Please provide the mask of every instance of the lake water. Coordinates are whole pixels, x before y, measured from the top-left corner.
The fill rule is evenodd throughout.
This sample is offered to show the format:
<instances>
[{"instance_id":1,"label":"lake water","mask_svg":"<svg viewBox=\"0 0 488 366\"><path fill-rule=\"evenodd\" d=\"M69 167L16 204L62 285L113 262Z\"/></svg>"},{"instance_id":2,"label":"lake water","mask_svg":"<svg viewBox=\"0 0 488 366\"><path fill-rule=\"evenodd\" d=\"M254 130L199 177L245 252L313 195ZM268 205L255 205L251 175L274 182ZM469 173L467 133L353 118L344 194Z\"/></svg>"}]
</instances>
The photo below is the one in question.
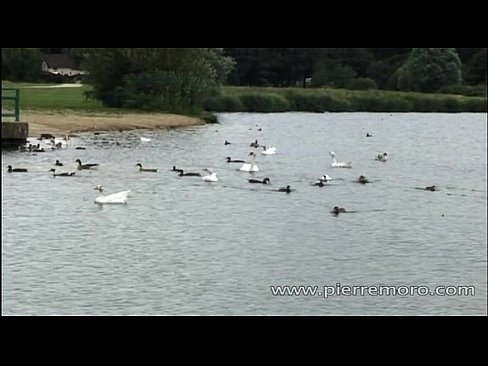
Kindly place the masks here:
<instances>
[{"instance_id":1,"label":"lake water","mask_svg":"<svg viewBox=\"0 0 488 366\"><path fill-rule=\"evenodd\" d=\"M283 114L221 114L221 124L173 130L113 132L96 136L89 132L71 141L69 148L40 154L2 151L2 314L108 314L117 315L244 314L362 315L391 314L486 314L487 310L487 114L386 114L364 113L338 114L287 113ZM272 296L270 286L334 286L338 283L345 286L430 286L475 286L475 296ZM250 174L238 171L240 164L227 164L224 158L247 159L249 144L257 138L261 144L277 146L278 154L271 156L258 155L259 178L270 177L272 186L248 184ZM98 206L93 200L100 194L92 188L103 183L107 194L131 188L128 205ZM75 178L54 178L47 172L58 158L65 164L64 170L75 170L77 157L85 163L101 163L96 171L77 171ZM203 183L199 177L179 177L169 169L174 165L196 172L211 167L220 177L219 183ZM353 161L353 169L330 168L330 150L336 151L338 161ZM340 179L323 188L310 185L325 173ZM140 173L134 165L139 162L161 170L157 173ZM334 216L329 212L336 204L356 212ZM374 160L376 153L387 152L390 161L383 163ZM29 173L7 173L8 166L28 168ZM361 174L374 182L363 186L353 182ZM288 195L274 190L288 185L297 190ZM433 185L440 187L437 193L414 189ZM151 138L152 142L140 142L140 136ZM74 150L77 145L87 150Z\"/></svg>"}]
</instances>

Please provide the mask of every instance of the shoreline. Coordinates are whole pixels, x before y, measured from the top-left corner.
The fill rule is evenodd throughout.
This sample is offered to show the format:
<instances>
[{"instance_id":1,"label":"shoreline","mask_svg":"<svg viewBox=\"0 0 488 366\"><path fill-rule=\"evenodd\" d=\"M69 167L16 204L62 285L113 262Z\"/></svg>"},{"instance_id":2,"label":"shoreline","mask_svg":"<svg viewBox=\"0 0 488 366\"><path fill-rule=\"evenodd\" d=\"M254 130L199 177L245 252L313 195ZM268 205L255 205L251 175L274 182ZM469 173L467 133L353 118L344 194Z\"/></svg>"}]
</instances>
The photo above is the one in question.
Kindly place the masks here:
<instances>
[{"instance_id":1,"label":"shoreline","mask_svg":"<svg viewBox=\"0 0 488 366\"><path fill-rule=\"evenodd\" d=\"M163 129L201 125L205 125L205 121L199 118L172 114L154 113L139 114L133 113L95 113L85 114L73 111L56 112L31 111L27 110L22 112L21 117L21 121L29 124L29 137L38 137L42 134L64 135L72 133L111 131L118 130L153 129Z\"/></svg>"}]
</instances>

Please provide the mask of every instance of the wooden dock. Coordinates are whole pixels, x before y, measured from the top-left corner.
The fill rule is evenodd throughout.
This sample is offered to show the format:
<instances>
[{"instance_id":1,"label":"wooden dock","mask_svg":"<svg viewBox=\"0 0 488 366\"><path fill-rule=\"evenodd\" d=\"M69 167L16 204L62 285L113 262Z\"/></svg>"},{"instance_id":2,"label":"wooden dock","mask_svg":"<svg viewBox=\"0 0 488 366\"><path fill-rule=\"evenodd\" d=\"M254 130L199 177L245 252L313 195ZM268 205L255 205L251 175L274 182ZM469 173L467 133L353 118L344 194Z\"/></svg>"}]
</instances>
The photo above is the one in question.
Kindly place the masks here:
<instances>
[{"instance_id":1,"label":"wooden dock","mask_svg":"<svg viewBox=\"0 0 488 366\"><path fill-rule=\"evenodd\" d=\"M10 148L13 147L17 147L26 143L29 133L29 127L28 123L24 122L6 122L2 121L2 149L6 147Z\"/></svg>"}]
</instances>

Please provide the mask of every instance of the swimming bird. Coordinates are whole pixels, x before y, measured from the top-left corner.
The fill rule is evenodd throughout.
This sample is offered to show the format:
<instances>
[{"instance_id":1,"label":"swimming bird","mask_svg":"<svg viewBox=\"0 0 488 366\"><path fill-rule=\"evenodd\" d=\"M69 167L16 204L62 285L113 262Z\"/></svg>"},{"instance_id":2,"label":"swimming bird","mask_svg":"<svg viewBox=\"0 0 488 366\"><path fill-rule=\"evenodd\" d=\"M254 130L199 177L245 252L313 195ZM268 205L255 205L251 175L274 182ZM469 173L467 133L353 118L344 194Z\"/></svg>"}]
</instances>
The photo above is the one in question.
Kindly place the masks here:
<instances>
[{"instance_id":1,"label":"swimming bird","mask_svg":"<svg viewBox=\"0 0 488 366\"><path fill-rule=\"evenodd\" d=\"M176 166L173 166L172 170L171 171L180 173L184 171L181 169L177 169Z\"/></svg>"},{"instance_id":2,"label":"swimming bird","mask_svg":"<svg viewBox=\"0 0 488 366\"><path fill-rule=\"evenodd\" d=\"M357 182L361 184L366 184L371 182L365 177L366 176L361 175L358 179Z\"/></svg>"},{"instance_id":3,"label":"swimming bird","mask_svg":"<svg viewBox=\"0 0 488 366\"><path fill-rule=\"evenodd\" d=\"M277 150L275 146L269 147L271 148L265 148L267 147L263 145L262 147L263 149L262 154L267 155L273 155L277 153Z\"/></svg>"},{"instance_id":4,"label":"swimming bird","mask_svg":"<svg viewBox=\"0 0 488 366\"><path fill-rule=\"evenodd\" d=\"M229 157L226 157L227 163L245 163L245 161L243 160L234 160Z\"/></svg>"},{"instance_id":5,"label":"swimming bird","mask_svg":"<svg viewBox=\"0 0 488 366\"><path fill-rule=\"evenodd\" d=\"M139 163L135 165L139 167L139 171L144 172L158 172L158 169L150 168L143 168L142 164L140 163Z\"/></svg>"},{"instance_id":6,"label":"swimming bird","mask_svg":"<svg viewBox=\"0 0 488 366\"><path fill-rule=\"evenodd\" d=\"M56 170L54 168L49 171L49 172L53 172L53 177L70 177L75 176L75 172L70 172L56 173Z\"/></svg>"},{"instance_id":7,"label":"swimming bird","mask_svg":"<svg viewBox=\"0 0 488 366\"><path fill-rule=\"evenodd\" d=\"M226 140L225 141L225 145L229 145L232 143Z\"/></svg>"},{"instance_id":8,"label":"swimming bird","mask_svg":"<svg viewBox=\"0 0 488 366\"><path fill-rule=\"evenodd\" d=\"M150 138L140 137L141 142L151 142L152 140Z\"/></svg>"},{"instance_id":9,"label":"swimming bird","mask_svg":"<svg viewBox=\"0 0 488 366\"><path fill-rule=\"evenodd\" d=\"M58 160L56 160L55 165L56 166L63 166L63 164Z\"/></svg>"},{"instance_id":10,"label":"swimming bird","mask_svg":"<svg viewBox=\"0 0 488 366\"><path fill-rule=\"evenodd\" d=\"M424 190L431 191L436 191L438 190L436 186L434 184L433 186L429 186L424 188Z\"/></svg>"},{"instance_id":11,"label":"swimming bird","mask_svg":"<svg viewBox=\"0 0 488 366\"><path fill-rule=\"evenodd\" d=\"M279 187L278 192L283 192L287 193L287 194L292 192L292 190L290 186L289 185L285 188L280 188Z\"/></svg>"},{"instance_id":12,"label":"swimming bird","mask_svg":"<svg viewBox=\"0 0 488 366\"><path fill-rule=\"evenodd\" d=\"M254 152L250 152L249 156L252 156L252 158L251 162L247 162L242 165L240 169L240 171L249 172L259 172L259 168L258 167L255 163L256 158L256 154Z\"/></svg>"},{"instance_id":13,"label":"swimming bird","mask_svg":"<svg viewBox=\"0 0 488 366\"><path fill-rule=\"evenodd\" d=\"M201 177L201 174L199 173L195 173L191 172L189 173L185 173L182 169L179 174L180 178L182 176L190 176Z\"/></svg>"},{"instance_id":14,"label":"swimming bird","mask_svg":"<svg viewBox=\"0 0 488 366\"><path fill-rule=\"evenodd\" d=\"M322 179L319 179L316 183L315 181L314 186L317 186L322 187L326 186L327 181L321 178Z\"/></svg>"},{"instance_id":15,"label":"swimming bird","mask_svg":"<svg viewBox=\"0 0 488 366\"><path fill-rule=\"evenodd\" d=\"M254 184L270 184L270 179L268 178L264 178L263 180L255 179L248 179L248 182Z\"/></svg>"},{"instance_id":16,"label":"swimming bird","mask_svg":"<svg viewBox=\"0 0 488 366\"><path fill-rule=\"evenodd\" d=\"M331 167L344 168L352 168L352 162L337 162L335 156L337 155L332 151L328 153L331 155L332 159Z\"/></svg>"},{"instance_id":17,"label":"swimming bird","mask_svg":"<svg viewBox=\"0 0 488 366\"><path fill-rule=\"evenodd\" d=\"M28 172L28 170L23 168L19 168L13 169L11 165L8 165L8 173L13 173L11 172L18 173Z\"/></svg>"},{"instance_id":18,"label":"swimming bird","mask_svg":"<svg viewBox=\"0 0 488 366\"><path fill-rule=\"evenodd\" d=\"M97 190L102 193L102 195L98 197L95 199L95 203L100 204L126 204L128 199L128 196L131 191L131 190L122 191L120 192L108 195L103 195L103 189L103 185L98 185L93 189Z\"/></svg>"},{"instance_id":19,"label":"swimming bird","mask_svg":"<svg viewBox=\"0 0 488 366\"><path fill-rule=\"evenodd\" d=\"M81 160L79 159L76 160L76 161L78 164L78 170L84 170L91 169L91 168L99 166L99 164L98 163L92 164L82 164Z\"/></svg>"},{"instance_id":20,"label":"swimming bird","mask_svg":"<svg viewBox=\"0 0 488 366\"><path fill-rule=\"evenodd\" d=\"M255 140L255 142L253 142L250 144L250 148L251 147L257 148L260 147L259 142L258 144L258 140Z\"/></svg>"},{"instance_id":21,"label":"swimming bird","mask_svg":"<svg viewBox=\"0 0 488 366\"><path fill-rule=\"evenodd\" d=\"M347 212L346 209L338 206L335 206L331 212L331 213L335 213L333 214L338 215L340 213L345 213Z\"/></svg>"},{"instance_id":22,"label":"swimming bird","mask_svg":"<svg viewBox=\"0 0 488 366\"><path fill-rule=\"evenodd\" d=\"M377 154L375 160L383 162L386 162L388 159L388 155L386 152L382 154Z\"/></svg>"},{"instance_id":23,"label":"swimming bird","mask_svg":"<svg viewBox=\"0 0 488 366\"><path fill-rule=\"evenodd\" d=\"M213 172L209 169L204 169L210 174L205 176L201 179L205 182L218 182L218 178L216 173Z\"/></svg>"},{"instance_id":24,"label":"swimming bird","mask_svg":"<svg viewBox=\"0 0 488 366\"><path fill-rule=\"evenodd\" d=\"M366 137L374 137L369 133L368 134L367 132Z\"/></svg>"}]
</instances>

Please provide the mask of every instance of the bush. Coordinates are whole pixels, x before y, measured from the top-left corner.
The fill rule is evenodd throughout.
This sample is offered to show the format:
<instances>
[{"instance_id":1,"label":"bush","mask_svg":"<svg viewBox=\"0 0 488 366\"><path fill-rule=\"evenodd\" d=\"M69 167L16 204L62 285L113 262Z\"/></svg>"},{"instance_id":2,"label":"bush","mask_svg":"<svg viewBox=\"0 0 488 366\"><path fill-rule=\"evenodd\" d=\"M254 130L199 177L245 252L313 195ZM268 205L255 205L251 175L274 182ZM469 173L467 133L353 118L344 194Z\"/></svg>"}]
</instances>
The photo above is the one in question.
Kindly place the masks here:
<instances>
[{"instance_id":1,"label":"bush","mask_svg":"<svg viewBox=\"0 0 488 366\"><path fill-rule=\"evenodd\" d=\"M370 78L357 78L352 80L351 80L348 85L348 89L357 90L374 90L378 89L378 85L377 85L376 81Z\"/></svg>"},{"instance_id":2,"label":"bush","mask_svg":"<svg viewBox=\"0 0 488 366\"><path fill-rule=\"evenodd\" d=\"M487 89L486 85L452 85L450 86L446 86L440 89L439 92L445 94L454 94L466 96L472 96L487 97Z\"/></svg>"},{"instance_id":3,"label":"bush","mask_svg":"<svg viewBox=\"0 0 488 366\"><path fill-rule=\"evenodd\" d=\"M208 111L221 112L241 112L245 110L243 104L239 98L234 96L218 96L216 97L209 98L204 101L204 109Z\"/></svg>"},{"instance_id":4,"label":"bush","mask_svg":"<svg viewBox=\"0 0 488 366\"><path fill-rule=\"evenodd\" d=\"M239 98L243 105L246 112L261 112L265 113L278 112L284 112L290 110L290 105L286 99L282 96L277 94L267 93L252 93L250 94L242 94Z\"/></svg>"}]
</instances>

